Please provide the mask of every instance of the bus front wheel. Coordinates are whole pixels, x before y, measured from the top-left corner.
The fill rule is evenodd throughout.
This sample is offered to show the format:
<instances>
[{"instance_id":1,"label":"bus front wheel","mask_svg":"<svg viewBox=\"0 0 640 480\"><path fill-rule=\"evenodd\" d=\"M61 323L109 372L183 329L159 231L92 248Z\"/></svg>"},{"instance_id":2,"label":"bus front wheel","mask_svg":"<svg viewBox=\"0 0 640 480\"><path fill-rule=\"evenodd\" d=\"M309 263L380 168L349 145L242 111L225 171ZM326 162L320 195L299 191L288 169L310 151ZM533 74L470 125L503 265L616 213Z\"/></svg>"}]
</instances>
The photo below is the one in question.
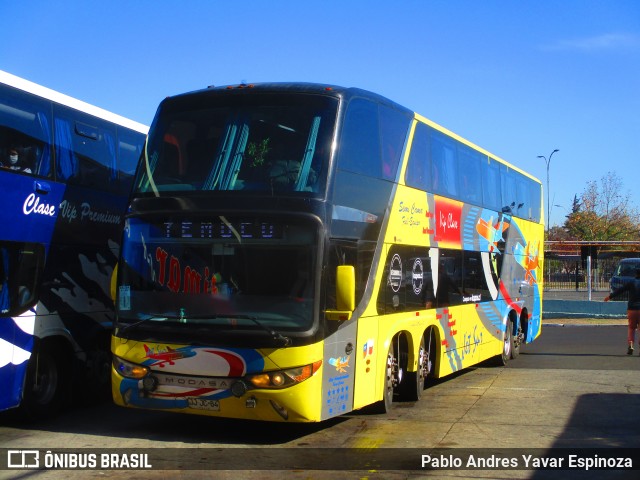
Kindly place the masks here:
<instances>
[{"instance_id":1,"label":"bus front wheel","mask_svg":"<svg viewBox=\"0 0 640 480\"><path fill-rule=\"evenodd\" d=\"M46 418L58 412L64 403L69 369L69 365L65 361L61 349L55 345L44 345L31 357L27 371L24 394L21 406L22 413L26 418L35 420Z\"/></svg>"},{"instance_id":2,"label":"bus front wheel","mask_svg":"<svg viewBox=\"0 0 640 480\"><path fill-rule=\"evenodd\" d=\"M383 387L383 399L374 405L372 411L375 413L390 413L392 406L395 392L400 382L402 376L402 372L399 368L398 357L395 350L393 342L391 343L387 356L385 366L385 373Z\"/></svg>"}]
</instances>

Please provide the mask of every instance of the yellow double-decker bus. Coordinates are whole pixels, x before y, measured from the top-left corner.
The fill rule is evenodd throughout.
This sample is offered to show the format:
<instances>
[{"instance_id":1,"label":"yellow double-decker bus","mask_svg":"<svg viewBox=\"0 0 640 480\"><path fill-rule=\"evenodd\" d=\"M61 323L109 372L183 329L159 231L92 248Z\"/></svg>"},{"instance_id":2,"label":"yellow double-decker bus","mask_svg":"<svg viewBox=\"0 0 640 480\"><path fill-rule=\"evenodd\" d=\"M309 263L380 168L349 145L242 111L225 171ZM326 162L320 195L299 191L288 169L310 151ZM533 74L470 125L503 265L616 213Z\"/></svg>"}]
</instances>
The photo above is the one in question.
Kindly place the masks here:
<instances>
[{"instance_id":1,"label":"yellow double-decker bus","mask_svg":"<svg viewBox=\"0 0 640 480\"><path fill-rule=\"evenodd\" d=\"M410 110L365 90L312 84L261 84L210 88L165 99L158 108L138 170L125 227L117 280L117 322L112 339L112 391L117 405L225 417L271 421L316 422L371 405L384 413L398 400L417 401L429 379L442 377L493 357L502 364L517 356L522 345L534 340L541 332L543 231L541 183L535 178Z\"/></svg>"}]
</instances>

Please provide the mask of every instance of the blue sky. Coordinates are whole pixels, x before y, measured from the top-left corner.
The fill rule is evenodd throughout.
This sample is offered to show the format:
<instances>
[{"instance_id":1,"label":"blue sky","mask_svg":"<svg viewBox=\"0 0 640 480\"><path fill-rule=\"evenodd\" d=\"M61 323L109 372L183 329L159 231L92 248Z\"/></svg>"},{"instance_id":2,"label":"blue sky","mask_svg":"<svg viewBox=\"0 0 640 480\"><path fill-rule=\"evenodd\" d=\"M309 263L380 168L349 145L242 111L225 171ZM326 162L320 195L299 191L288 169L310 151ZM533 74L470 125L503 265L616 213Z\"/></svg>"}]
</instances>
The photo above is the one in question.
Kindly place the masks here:
<instances>
[{"instance_id":1,"label":"blue sky","mask_svg":"<svg viewBox=\"0 0 640 480\"><path fill-rule=\"evenodd\" d=\"M640 209L640 41L640 2L633 0L409 0L405 1L347 0L245 0L238 2L215 0L55 0L0 0L0 69L149 125L160 100L167 96L212 85L268 81L308 81L366 88L415 110L536 176L546 185L546 163L537 155L548 155L557 148L550 165L551 224L562 223L575 195L583 193L589 181L598 181L612 170L624 181L623 194L631 194L632 207Z\"/></svg>"}]
</instances>

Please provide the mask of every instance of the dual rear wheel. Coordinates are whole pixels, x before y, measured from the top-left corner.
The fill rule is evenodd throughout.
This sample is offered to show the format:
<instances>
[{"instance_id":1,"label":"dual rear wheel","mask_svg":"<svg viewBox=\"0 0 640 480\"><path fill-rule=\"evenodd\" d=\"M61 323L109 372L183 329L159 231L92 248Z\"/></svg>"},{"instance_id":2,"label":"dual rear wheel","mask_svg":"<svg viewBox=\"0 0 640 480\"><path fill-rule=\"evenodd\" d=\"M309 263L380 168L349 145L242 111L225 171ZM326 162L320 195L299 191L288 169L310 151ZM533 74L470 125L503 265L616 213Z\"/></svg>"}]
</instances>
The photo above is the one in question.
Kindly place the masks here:
<instances>
[{"instance_id":1,"label":"dual rear wheel","mask_svg":"<svg viewBox=\"0 0 640 480\"><path fill-rule=\"evenodd\" d=\"M407 368L408 354L401 347L402 343L400 337L395 337L389 348L386 361L383 399L380 410L385 413L390 411L395 397L402 401L415 401L419 400L425 387L425 382L432 370L433 364L435 341L433 331L429 329L421 339L418 354L416 370L411 372Z\"/></svg>"}]
</instances>

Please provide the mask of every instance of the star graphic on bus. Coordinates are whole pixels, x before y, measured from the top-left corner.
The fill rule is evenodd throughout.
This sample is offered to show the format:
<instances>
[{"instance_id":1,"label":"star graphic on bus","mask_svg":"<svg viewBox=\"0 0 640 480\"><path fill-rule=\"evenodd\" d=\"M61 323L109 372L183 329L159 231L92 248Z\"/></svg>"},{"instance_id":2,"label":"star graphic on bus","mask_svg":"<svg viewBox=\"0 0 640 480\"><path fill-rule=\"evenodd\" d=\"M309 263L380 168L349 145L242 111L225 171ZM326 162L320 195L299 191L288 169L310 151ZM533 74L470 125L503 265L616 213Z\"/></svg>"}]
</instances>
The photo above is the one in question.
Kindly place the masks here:
<instances>
[{"instance_id":1,"label":"star graphic on bus","mask_svg":"<svg viewBox=\"0 0 640 480\"><path fill-rule=\"evenodd\" d=\"M529 241L525 247L519 243L514 247L514 255L519 265L520 265L526 270L525 279L530 285L537 283L532 271L539 267L539 249L533 247Z\"/></svg>"},{"instance_id":2,"label":"star graphic on bus","mask_svg":"<svg viewBox=\"0 0 640 480\"><path fill-rule=\"evenodd\" d=\"M510 226L504 223L504 218L501 218L499 222L493 224L493 217L490 218L488 222L482 218L479 219L476 225L476 229L480 236L486 240L490 245L490 252L499 251L497 246L498 242L504 241L503 232Z\"/></svg>"}]
</instances>

